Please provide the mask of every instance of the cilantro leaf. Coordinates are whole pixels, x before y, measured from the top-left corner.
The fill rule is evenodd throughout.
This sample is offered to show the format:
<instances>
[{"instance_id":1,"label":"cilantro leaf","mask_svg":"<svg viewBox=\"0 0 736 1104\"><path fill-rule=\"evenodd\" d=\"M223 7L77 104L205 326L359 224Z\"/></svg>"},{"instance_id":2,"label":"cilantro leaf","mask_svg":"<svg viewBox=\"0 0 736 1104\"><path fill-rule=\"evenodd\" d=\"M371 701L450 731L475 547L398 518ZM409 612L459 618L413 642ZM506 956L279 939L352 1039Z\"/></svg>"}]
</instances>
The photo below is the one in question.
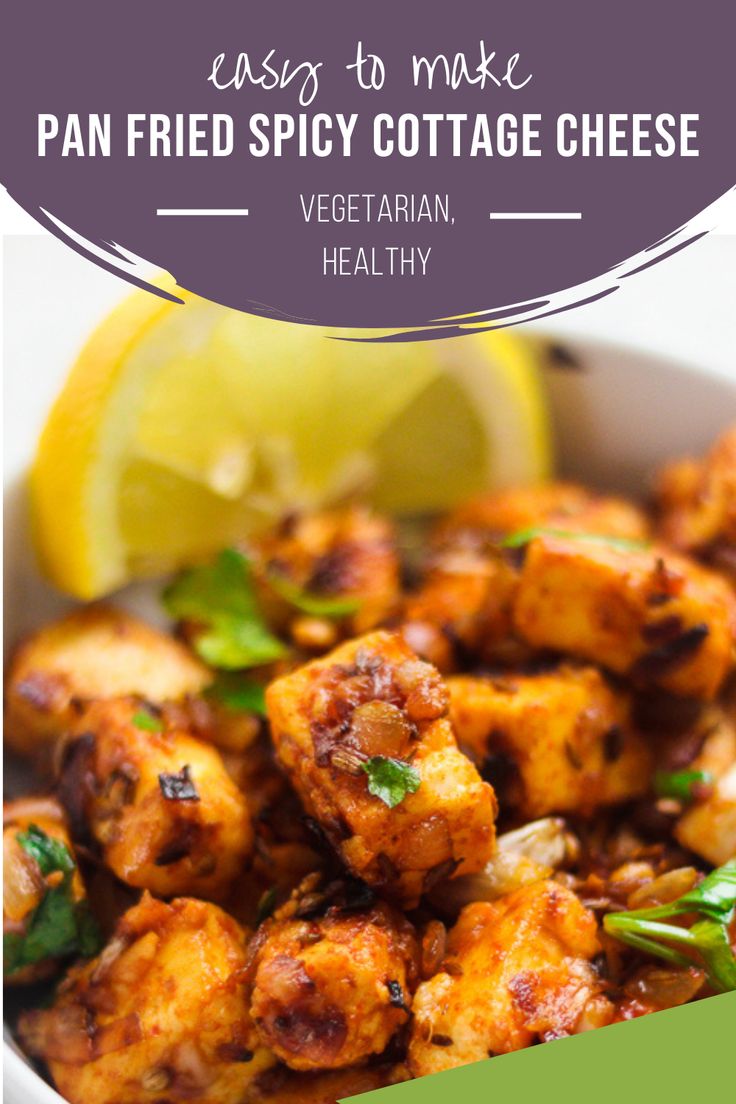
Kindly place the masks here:
<instances>
[{"instance_id":1,"label":"cilantro leaf","mask_svg":"<svg viewBox=\"0 0 736 1104\"><path fill-rule=\"evenodd\" d=\"M98 952L102 944L100 933L86 901L77 901L74 896L73 879L75 864L68 848L62 842L51 837L34 825L30 825L26 832L18 833L16 838L25 851L34 858L44 876L57 872L63 872L63 878L57 885L47 888L24 933L13 932L3 935L4 973L8 976L25 967L33 965L48 958L57 958L75 954L90 956Z\"/></svg>"},{"instance_id":2,"label":"cilantro leaf","mask_svg":"<svg viewBox=\"0 0 736 1104\"><path fill-rule=\"evenodd\" d=\"M75 862L69 850L63 841L49 835L31 823L26 832L20 832L16 834L17 841L20 845L36 862L43 876L59 871L66 874L75 870Z\"/></svg>"},{"instance_id":3,"label":"cilantro leaf","mask_svg":"<svg viewBox=\"0 0 736 1104\"><path fill-rule=\"evenodd\" d=\"M135 713L132 719L133 725L140 729L151 732L162 732L164 728L163 720L150 713L142 710Z\"/></svg>"},{"instance_id":4,"label":"cilantro leaf","mask_svg":"<svg viewBox=\"0 0 736 1104\"><path fill-rule=\"evenodd\" d=\"M237 672L220 672L213 683L206 689L206 695L222 705L231 712L238 713L254 713L260 716L266 716L265 687Z\"/></svg>"},{"instance_id":5,"label":"cilantro leaf","mask_svg":"<svg viewBox=\"0 0 736 1104\"><path fill-rule=\"evenodd\" d=\"M402 802L407 795L417 791L421 781L419 773L410 763L402 760L380 756L374 756L361 765L368 777L368 792L381 799L389 808L393 808Z\"/></svg>"},{"instance_id":6,"label":"cilantro leaf","mask_svg":"<svg viewBox=\"0 0 736 1104\"><path fill-rule=\"evenodd\" d=\"M569 539L604 545L623 551L644 551L651 546L649 542L645 541L594 533L570 531L541 526L534 526L511 533L501 541L501 548L521 548L537 538L547 536L564 539Z\"/></svg>"},{"instance_id":7,"label":"cilantro leaf","mask_svg":"<svg viewBox=\"0 0 736 1104\"><path fill-rule=\"evenodd\" d=\"M224 549L212 564L192 568L184 572L167 587L163 595L164 606L173 618L195 622L203 630L196 633L194 647L201 658L211 666L227 669L237 669L265 664L281 657L285 652L285 647L269 630L258 607L248 558L235 549Z\"/></svg>"},{"instance_id":8,"label":"cilantro leaf","mask_svg":"<svg viewBox=\"0 0 736 1104\"><path fill-rule=\"evenodd\" d=\"M710 785L715 780L710 772L702 770L683 770L675 772L666 772L658 771L655 776L654 785L656 794L661 797L668 797L687 802L694 798L693 788L698 785Z\"/></svg>"},{"instance_id":9,"label":"cilantro leaf","mask_svg":"<svg viewBox=\"0 0 736 1104\"><path fill-rule=\"evenodd\" d=\"M332 597L311 593L301 588L282 575L275 573L271 573L267 576L267 580L274 592L297 609L312 616L334 618L338 619L354 614L360 607L359 599Z\"/></svg>"},{"instance_id":10,"label":"cilantro leaf","mask_svg":"<svg viewBox=\"0 0 736 1104\"><path fill-rule=\"evenodd\" d=\"M604 928L611 935L637 949L680 965L691 966L693 959L685 951L698 955L706 969L711 986L720 991L736 990L736 957L731 949L728 929L736 911L736 858L712 872L697 886L669 904L641 910L608 914L604 919ZM693 912L698 918L689 928L663 921Z\"/></svg>"}]
</instances>

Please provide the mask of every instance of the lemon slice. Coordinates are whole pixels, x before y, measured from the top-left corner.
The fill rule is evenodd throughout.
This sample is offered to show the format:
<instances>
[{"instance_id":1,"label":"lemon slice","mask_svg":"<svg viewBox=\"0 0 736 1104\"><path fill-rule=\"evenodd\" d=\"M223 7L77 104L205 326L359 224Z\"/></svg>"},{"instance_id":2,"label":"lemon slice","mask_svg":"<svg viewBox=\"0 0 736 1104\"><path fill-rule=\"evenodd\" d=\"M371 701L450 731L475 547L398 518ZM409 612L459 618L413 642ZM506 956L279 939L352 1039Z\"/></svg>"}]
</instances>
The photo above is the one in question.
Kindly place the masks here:
<instances>
[{"instance_id":1,"label":"lemon slice","mask_svg":"<svg viewBox=\"0 0 736 1104\"><path fill-rule=\"evenodd\" d=\"M462 496L490 485L543 478L549 467L549 434L533 346L506 332L431 342L363 343L343 340L345 333L267 320L224 308L177 289L184 306L141 292L134 293L102 322L82 350L43 430L31 476L32 519L42 565L56 586L84 600L99 597L134 579L161 573L203 557L294 508L317 508L356 492L366 492L378 506L401 513L420 513L450 505ZM173 280L162 276L160 286L174 289Z\"/></svg>"}]
</instances>

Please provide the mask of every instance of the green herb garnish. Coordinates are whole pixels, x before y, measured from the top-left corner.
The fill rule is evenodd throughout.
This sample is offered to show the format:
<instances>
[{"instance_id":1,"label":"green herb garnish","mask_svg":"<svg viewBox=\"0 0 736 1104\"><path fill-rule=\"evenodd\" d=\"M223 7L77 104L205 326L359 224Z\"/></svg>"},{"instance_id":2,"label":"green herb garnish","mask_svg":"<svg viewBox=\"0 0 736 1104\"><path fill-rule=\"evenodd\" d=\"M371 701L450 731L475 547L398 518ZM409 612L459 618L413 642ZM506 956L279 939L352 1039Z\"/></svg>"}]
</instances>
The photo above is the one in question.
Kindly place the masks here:
<instances>
[{"instance_id":1,"label":"green herb garnish","mask_svg":"<svg viewBox=\"0 0 736 1104\"><path fill-rule=\"evenodd\" d=\"M206 696L221 704L228 710L235 713L252 713L266 717L265 688L262 684L256 682L237 672L220 672L213 683L206 689Z\"/></svg>"},{"instance_id":2,"label":"green herb garnish","mask_svg":"<svg viewBox=\"0 0 736 1104\"><path fill-rule=\"evenodd\" d=\"M222 551L213 564L193 568L184 572L165 589L163 597L165 608L172 617L195 622L201 629L194 636L194 647L201 658L211 666L226 669L246 668L272 662L285 654L285 646L268 629L257 603L249 560L241 553L233 548Z\"/></svg>"},{"instance_id":3,"label":"green herb garnish","mask_svg":"<svg viewBox=\"0 0 736 1104\"><path fill-rule=\"evenodd\" d=\"M75 900L72 881L75 870L75 861L63 842L50 836L34 825L30 825L26 832L19 832L16 836L18 843L37 863L44 877L56 872L64 875L58 885L47 888L24 933L11 932L4 935L4 974L8 976L25 967L33 965L48 958L57 958L75 954L90 956L96 954L102 946L100 932L86 902Z\"/></svg>"},{"instance_id":4,"label":"green herb garnish","mask_svg":"<svg viewBox=\"0 0 736 1104\"><path fill-rule=\"evenodd\" d=\"M681 951L686 950L699 957L706 970L711 987L722 992L736 990L736 959L730 945L729 926L736 911L736 858L712 872L697 886L670 904L641 910L608 914L604 919L604 928L608 933L638 950L657 956L675 964L688 967L693 965L693 958ZM688 929L665 921L685 914L695 914L697 918Z\"/></svg>"},{"instance_id":5,"label":"green herb garnish","mask_svg":"<svg viewBox=\"0 0 736 1104\"><path fill-rule=\"evenodd\" d=\"M548 536L555 538L575 540L603 545L624 551L646 551L651 545L646 541L593 533L570 531L540 526L534 526L510 534L501 541L501 548L521 548L537 538Z\"/></svg>"},{"instance_id":6,"label":"green herb garnish","mask_svg":"<svg viewBox=\"0 0 736 1104\"><path fill-rule=\"evenodd\" d=\"M267 577L267 581L273 591L295 608L303 612L313 616L339 619L354 614L360 607L360 601L354 598L344 598L324 596L306 591L282 575L275 573L270 573Z\"/></svg>"},{"instance_id":7,"label":"green herb garnish","mask_svg":"<svg viewBox=\"0 0 736 1104\"><path fill-rule=\"evenodd\" d=\"M20 832L16 834L16 839L25 852L35 860L41 872L45 876L57 871L65 873L73 872L75 868L75 862L69 850L62 840L50 836L35 825L31 824L26 832Z\"/></svg>"},{"instance_id":8,"label":"green herb garnish","mask_svg":"<svg viewBox=\"0 0 736 1104\"><path fill-rule=\"evenodd\" d=\"M139 729L151 732L162 732L164 729L164 725L161 719L152 714L145 711L140 711L135 713L132 719L132 723Z\"/></svg>"},{"instance_id":9,"label":"green herb garnish","mask_svg":"<svg viewBox=\"0 0 736 1104\"><path fill-rule=\"evenodd\" d=\"M417 791L421 780L418 771L409 763L402 760L380 756L374 756L361 765L368 776L368 793L381 799L389 808L393 808L402 802L407 795Z\"/></svg>"},{"instance_id":10,"label":"green herb garnish","mask_svg":"<svg viewBox=\"0 0 736 1104\"><path fill-rule=\"evenodd\" d=\"M659 771L655 774L654 785L657 796L673 798L686 802L693 800L694 795L693 790L695 786L713 784L714 778L710 772L702 770L685 770L674 772L667 772Z\"/></svg>"}]
</instances>

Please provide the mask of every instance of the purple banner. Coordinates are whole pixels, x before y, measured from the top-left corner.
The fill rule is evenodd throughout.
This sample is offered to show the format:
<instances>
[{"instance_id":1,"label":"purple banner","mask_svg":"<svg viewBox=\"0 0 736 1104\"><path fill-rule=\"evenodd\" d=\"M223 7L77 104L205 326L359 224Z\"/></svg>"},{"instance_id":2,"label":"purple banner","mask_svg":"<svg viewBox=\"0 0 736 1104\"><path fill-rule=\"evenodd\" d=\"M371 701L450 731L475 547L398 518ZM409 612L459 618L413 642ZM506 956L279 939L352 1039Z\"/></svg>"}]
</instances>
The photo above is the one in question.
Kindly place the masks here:
<instances>
[{"instance_id":1,"label":"purple banner","mask_svg":"<svg viewBox=\"0 0 736 1104\"><path fill-rule=\"evenodd\" d=\"M549 313L608 292L623 275L673 251L695 235L690 220L736 183L736 144L733 139L735 6L719 0L624 0L606 5L585 0L543 0L371 3L223 0L129 0L125 5L86 0L13 0L13 35L5 34L2 49L2 181L19 204L78 249L138 282L129 253L170 271L182 287L240 310L333 326L409 328L425 337L458 332L465 321L499 324Z\"/></svg>"}]
</instances>

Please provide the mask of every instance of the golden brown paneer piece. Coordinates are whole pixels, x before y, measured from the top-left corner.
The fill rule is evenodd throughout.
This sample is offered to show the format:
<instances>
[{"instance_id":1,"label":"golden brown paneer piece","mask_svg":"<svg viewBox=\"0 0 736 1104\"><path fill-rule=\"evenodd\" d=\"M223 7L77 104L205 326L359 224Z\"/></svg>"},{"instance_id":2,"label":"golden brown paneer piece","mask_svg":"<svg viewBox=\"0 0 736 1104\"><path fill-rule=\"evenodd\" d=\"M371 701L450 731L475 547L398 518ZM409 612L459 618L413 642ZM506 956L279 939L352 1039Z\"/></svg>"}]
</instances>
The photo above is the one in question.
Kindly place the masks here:
<instances>
[{"instance_id":1,"label":"golden brown paneer piece","mask_svg":"<svg viewBox=\"0 0 736 1104\"><path fill-rule=\"evenodd\" d=\"M383 1052L396 1031L408 1021L412 994L417 981L418 945L413 928L400 912L375 899L363 883L327 886L328 903L319 891L297 894L284 908L260 928L254 940L250 1010L263 1044L294 1070L321 1070L347 1068Z\"/></svg>"},{"instance_id":2,"label":"golden brown paneer piece","mask_svg":"<svg viewBox=\"0 0 736 1104\"><path fill-rule=\"evenodd\" d=\"M79 718L64 748L58 792L68 812L75 835L89 835L101 848L105 862L122 881L165 897L186 892L219 899L243 868L254 844L246 800L227 773L219 752L182 729L172 729L142 702L127 698L91 704Z\"/></svg>"},{"instance_id":3,"label":"golden brown paneer piece","mask_svg":"<svg viewBox=\"0 0 736 1104\"><path fill-rule=\"evenodd\" d=\"M679 843L717 867L736 856L736 725L725 715L713 706L712 727L696 757L687 764L687 771L703 771L713 782L693 787L693 803L686 809L675 825L674 834Z\"/></svg>"},{"instance_id":4,"label":"golden brown paneer piece","mask_svg":"<svg viewBox=\"0 0 736 1104\"><path fill-rule=\"evenodd\" d=\"M588 816L600 807L632 799L646 793L651 773L651 756L643 740L631 730L629 698L613 688L596 668L563 666L552 672L527 676L511 675L498 679L457 676L448 680L451 722L459 742L479 764L487 764L488 776L493 780L494 765L508 776L505 788L495 787L500 800L526 821L552 813L573 812Z\"/></svg>"},{"instance_id":5,"label":"golden brown paneer piece","mask_svg":"<svg viewBox=\"0 0 736 1104\"><path fill-rule=\"evenodd\" d=\"M584 1025L607 1023L614 1010L600 994L600 985L590 961L599 950L596 919L571 891L552 881L541 881L524 887L495 902L480 902L466 906L449 934L445 960L439 972L419 986L415 995L408 1061L413 1076L422 1076L526 1047L534 1043L573 1034Z\"/></svg>"},{"instance_id":6,"label":"golden brown paneer piece","mask_svg":"<svg viewBox=\"0 0 736 1104\"><path fill-rule=\"evenodd\" d=\"M3 900L4 984L23 984L35 982L50 976L58 969L60 958L96 951L96 932L88 910L85 888L77 866L62 808L53 797L24 797L3 805ZM58 915L46 920L41 907L48 909L53 897Z\"/></svg>"},{"instance_id":7,"label":"golden brown paneer piece","mask_svg":"<svg viewBox=\"0 0 736 1104\"><path fill-rule=\"evenodd\" d=\"M343 638L363 633L383 623L395 609L399 596L399 561L394 530L388 519L374 514L364 507L352 505L341 509L287 516L278 528L260 540L253 549L258 577L274 584L263 586L261 595L271 622L287 631L296 645L308 651L325 652ZM287 601L280 601L274 591L280 580L317 599L354 601L356 610L340 618L301 611Z\"/></svg>"},{"instance_id":8,"label":"golden brown paneer piece","mask_svg":"<svg viewBox=\"0 0 736 1104\"><path fill-rule=\"evenodd\" d=\"M454 671L469 658L482 662L515 662L526 657L526 651L513 639L512 604L517 582L517 573L495 548L471 547L448 548L432 557L420 588L407 596L402 615L401 634L411 649L444 673Z\"/></svg>"},{"instance_id":9,"label":"golden brown paneer piece","mask_svg":"<svg viewBox=\"0 0 736 1104\"><path fill-rule=\"evenodd\" d=\"M710 700L716 695L733 665L736 642L736 594L721 576L660 545L639 549L608 543L545 534L532 539L527 548L514 605L514 625L519 634L533 647L550 649L595 662L627 677L639 687L658 686L674 694Z\"/></svg>"},{"instance_id":10,"label":"golden brown paneer piece","mask_svg":"<svg viewBox=\"0 0 736 1104\"><path fill-rule=\"evenodd\" d=\"M736 575L736 424L728 429L702 459L685 458L667 465L660 474L656 489L656 501L659 513L659 527L662 539L679 549L704 555Z\"/></svg>"},{"instance_id":11,"label":"golden brown paneer piece","mask_svg":"<svg viewBox=\"0 0 736 1104\"><path fill-rule=\"evenodd\" d=\"M489 536L500 538L534 526L546 526L563 530L594 533L627 539L644 540L649 536L650 526L645 514L640 508L623 498L596 493L578 484L557 481L508 489L479 496L468 501L450 513L440 524L435 533L435 542L444 541L463 530L483 531Z\"/></svg>"},{"instance_id":12,"label":"golden brown paneer piece","mask_svg":"<svg viewBox=\"0 0 736 1104\"><path fill-rule=\"evenodd\" d=\"M351 871L408 907L415 905L423 892L444 877L482 869L494 850L496 802L491 787L482 781L472 763L458 749L447 714L447 691L436 669L418 660L399 635L379 631L346 643L333 652L272 683L267 692L267 708L277 755L309 813L314 817ZM370 789L386 771L402 783L398 802L392 807Z\"/></svg>"},{"instance_id":13,"label":"golden brown paneer piece","mask_svg":"<svg viewBox=\"0 0 736 1104\"><path fill-rule=\"evenodd\" d=\"M682 844L716 866L720 866L736 856L736 759L729 769L717 779L710 794L704 799L696 801L692 807L685 812L676 825L674 832L676 839Z\"/></svg>"},{"instance_id":14,"label":"golden brown paneer piece","mask_svg":"<svg viewBox=\"0 0 736 1104\"><path fill-rule=\"evenodd\" d=\"M144 1101L195 1101L205 1104L232 1104L243 1099L247 1088L275 1059L262 1047L249 1016L242 975L246 965L245 934L237 923L213 904L193 899L179 899L167 904L146 896L123 916L110 943L96 960L74 968L59 989L52 1008L24 1013L19 1024L20 1035L27 1052L44 1060L60 1093L72 1104L140 1104Z\"/></svg>"},{"instance_id":15,"label":"golden brown paneer piece","mask_svg":"<svg viewBox=\"0 0 736 1104\"><path fill-rule=\"evenodd\" d=\"M80 705L93 700L134 695L159 704L199 693L213 677L184 645L127 613L112 607L94 605L77 610L45 626L26 639L15 652L8 670L6 686L6 739L12 750L47 761L57 738L76 721Z\"/></svg>"},{"instance_id":16,"label":"golden brown paneer piece","mask_svg":"<svg viewBox=\"0 0 736 1104\"><path fill-rule=\"evenodd\" d=\"M537 525L637 539L648 536L648 521L639 509L622 499L597 495L577 485L559 482L494 492L468 501L441 521L432 536L432 549L421 587L407 597L403 612L402 633L411 647L445 673L457 669L467 659L495 664L514 665L526 659L531 650L515 637L512 613L518 573L511 559L502 553L501 542L508 535Z\"/></svg>"}]
</instances>

